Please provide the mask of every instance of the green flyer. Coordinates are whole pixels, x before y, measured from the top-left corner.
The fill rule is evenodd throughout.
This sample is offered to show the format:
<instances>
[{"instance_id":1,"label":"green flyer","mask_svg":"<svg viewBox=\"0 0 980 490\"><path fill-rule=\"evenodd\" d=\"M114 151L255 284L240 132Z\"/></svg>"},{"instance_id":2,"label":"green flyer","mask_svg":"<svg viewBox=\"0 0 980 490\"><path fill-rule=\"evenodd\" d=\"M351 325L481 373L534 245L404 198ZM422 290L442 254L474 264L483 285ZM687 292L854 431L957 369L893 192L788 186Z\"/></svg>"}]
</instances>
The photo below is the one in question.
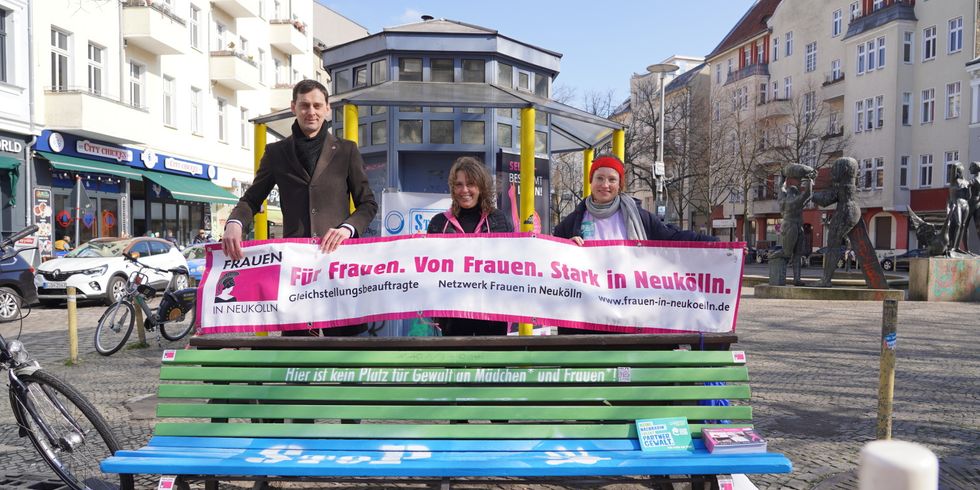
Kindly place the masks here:
<instances>
[{"instance_id":1,"label":"green flyer","mask_svg":"<svg viewBox=\"0 0 980 490\"><path fill-rule=\"evenodd\" d=\"M686 418L679 417L671 418L645 419L636 419L637 434L643 451L662 451L685 450L691 448L691 436Z\"/></svg>"}]
</instances>

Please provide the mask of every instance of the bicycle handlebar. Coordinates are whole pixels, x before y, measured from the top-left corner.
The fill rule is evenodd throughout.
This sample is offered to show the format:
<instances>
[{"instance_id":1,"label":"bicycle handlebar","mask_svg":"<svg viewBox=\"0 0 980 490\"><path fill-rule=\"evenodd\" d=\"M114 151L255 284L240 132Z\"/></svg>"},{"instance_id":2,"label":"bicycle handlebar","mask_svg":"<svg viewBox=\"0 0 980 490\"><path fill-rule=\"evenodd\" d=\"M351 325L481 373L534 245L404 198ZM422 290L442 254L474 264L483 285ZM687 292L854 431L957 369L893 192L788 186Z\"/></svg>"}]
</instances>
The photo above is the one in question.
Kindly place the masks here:
<instances>
[{"instance_id":1,"label":"bicycle handlebar","mask_svg":"<svg viewBox=\"0 0 980 490\"><path fill-rule=\"evenodd\" d=\"M162 269L152 266L146 264L137 260L137 258L129 254L123 254L124 258L144 268L148 268L159 272L163 272L175 274L187 274L188 270L184 267L180 267L171 269Z\"/></svg>"},{"instance_id":2,"label":"bicycle handlebar","mask_svg":"<svg viewBox=\"0 0 980 490\"><path fill-rule=\"evenodd\" d=\"M5 249L12 244L17 241L23 238L33 234L38 231L39 227L36 225L31 225L15 233L4 241L0 242L0 249Z\"/></svg>"}]
</instances>

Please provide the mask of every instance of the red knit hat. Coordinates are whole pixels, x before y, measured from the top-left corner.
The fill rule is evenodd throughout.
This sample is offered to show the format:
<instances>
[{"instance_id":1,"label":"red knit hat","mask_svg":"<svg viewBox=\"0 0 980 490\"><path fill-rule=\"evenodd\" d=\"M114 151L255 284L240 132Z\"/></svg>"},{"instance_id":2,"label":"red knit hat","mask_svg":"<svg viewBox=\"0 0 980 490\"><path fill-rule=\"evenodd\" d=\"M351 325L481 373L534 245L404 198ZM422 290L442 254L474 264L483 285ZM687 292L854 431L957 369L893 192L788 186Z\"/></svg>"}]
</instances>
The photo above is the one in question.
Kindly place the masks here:
<instances>
[{"instance_id":1,"label":"red knit hat","mask_svg":"<svg viewBox=\"0 0 980 490\"><path fill-rule=\"evenodd\" d=\"M595 172L598 168L605 167L615 170L619 175L621 186L625 181L625 173L623 163L617 158L613 156L601 156L593 161L590 169L589 180L591 181Z\"/></svg>"}]
</instances>

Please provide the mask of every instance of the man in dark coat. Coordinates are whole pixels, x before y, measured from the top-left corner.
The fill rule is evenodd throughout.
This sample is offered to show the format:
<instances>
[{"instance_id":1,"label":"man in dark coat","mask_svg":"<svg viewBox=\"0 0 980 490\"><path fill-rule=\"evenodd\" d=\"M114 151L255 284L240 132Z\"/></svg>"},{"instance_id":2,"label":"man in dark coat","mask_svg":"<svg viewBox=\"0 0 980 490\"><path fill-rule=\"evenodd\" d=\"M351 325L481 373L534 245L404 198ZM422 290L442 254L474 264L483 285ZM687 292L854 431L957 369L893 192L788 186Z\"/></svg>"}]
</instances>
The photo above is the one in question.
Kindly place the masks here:
<instances>
[{"instance_id":1,"label":"man in dark coat","mask_svg":"<svg viewBox=\"0 0 980 490\"><path fill-rule=\"evenodd\" d=\"M243 230L247 228L274 186L278 184L283 220L283 236L287 238L320 238L320 250L325 253L333 252L344 240L364 233L377 212L378 206L363 167L363 161L356 144L333 136L325 124L331 117L327 89L315 80L303 80L294 87L291 109L296 118L290 136L281 141L268 145L252 184L231 213L225 228L222 243L224 253L233 260L243 258L241 247ZM364 329L362 325L329 329L325 332L333 335L354 334ZM350 213L348 196L354 201L355 211Z\"/></svg>"}]
</instances>

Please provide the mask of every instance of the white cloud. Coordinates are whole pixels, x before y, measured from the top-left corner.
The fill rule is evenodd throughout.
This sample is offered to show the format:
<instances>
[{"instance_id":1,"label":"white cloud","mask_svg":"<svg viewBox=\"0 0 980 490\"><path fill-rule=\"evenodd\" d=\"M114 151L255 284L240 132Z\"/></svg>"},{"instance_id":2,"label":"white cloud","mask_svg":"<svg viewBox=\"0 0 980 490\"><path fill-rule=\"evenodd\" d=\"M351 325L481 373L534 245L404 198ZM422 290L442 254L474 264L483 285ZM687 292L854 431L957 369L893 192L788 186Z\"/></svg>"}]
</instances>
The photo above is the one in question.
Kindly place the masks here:
<instances>
[{"instance_id":1,"label":"white cloud","mask_svg":"<svg viewBox=\"0 0 980 490\"><path fill-rule=\"evenodd\" d=\"M420 22L422 13L419 10L411 8L406 8L404 12L396 19L397 25L400 25L413 23Z\"/></svg>"}]
</instances>

